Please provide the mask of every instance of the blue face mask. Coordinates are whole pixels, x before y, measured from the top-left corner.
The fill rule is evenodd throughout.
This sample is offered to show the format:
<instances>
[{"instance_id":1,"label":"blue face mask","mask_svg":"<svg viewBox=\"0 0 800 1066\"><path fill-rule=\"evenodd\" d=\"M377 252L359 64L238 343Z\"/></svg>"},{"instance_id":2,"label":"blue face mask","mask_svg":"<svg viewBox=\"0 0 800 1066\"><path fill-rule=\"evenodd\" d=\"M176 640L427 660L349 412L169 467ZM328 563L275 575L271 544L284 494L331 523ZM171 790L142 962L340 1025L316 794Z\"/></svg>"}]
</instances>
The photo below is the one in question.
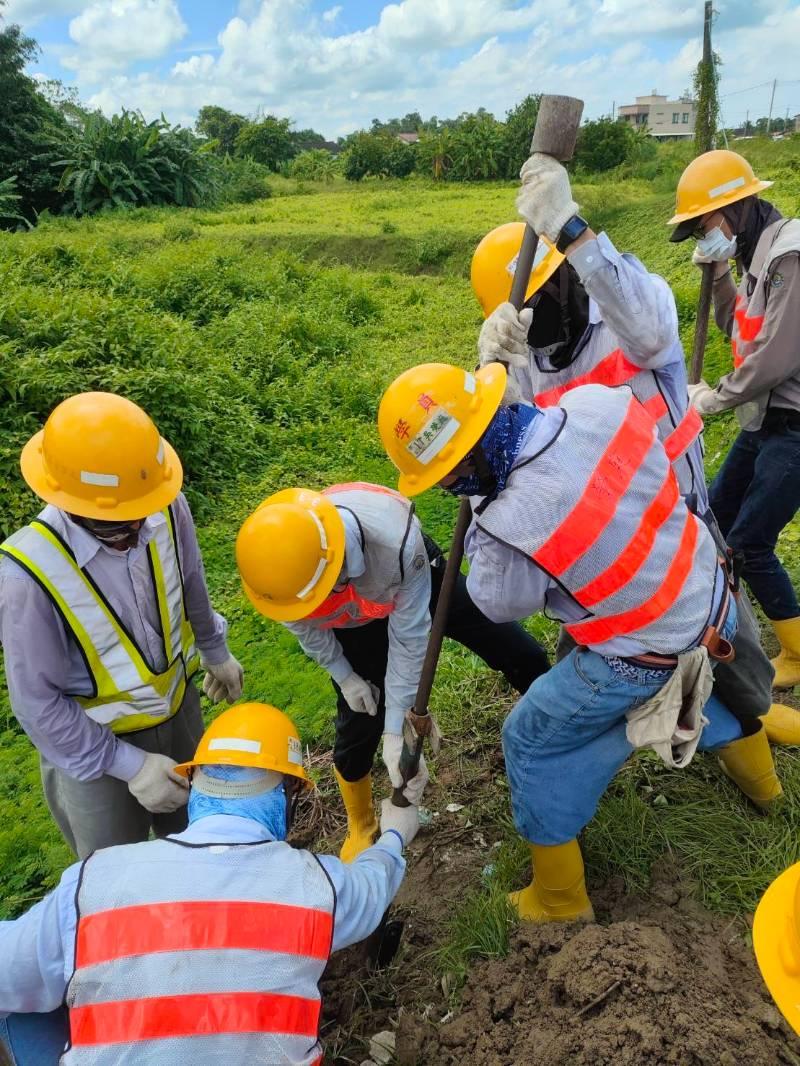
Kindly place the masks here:
<instances>
[{"instance_id":1,"label":"blue face mask","mask_svg":"<svg viewBox=\"0 0 800 1066\"><path fill-rule=\"evenodd\" d=\"M493 485L487 487L481 474L477 472L459 479L446 489L453 494L461 496L494 495L502 491L530 425L540 413L536 407L525 404L516 404L499 408L488 428L479 442L491 472Z\"/></svg>"},{"instance_id":2,"label":"blue face mask","mask_svg":"<svg viewBox=\"0 0 800 1066\"><path fill-rule=\"evenodd\" d=\"M270 772L254 768L218 765L199 767L195 772L188 804L188 816L190 825L205 817L217 815L237 816L247 818L264 826L275 840L285 840L288 832L287 817L288 798L282 778L277 785L273 785ZM203 791L205 787L217 794L211 795Z\"/></svg>"},{"instance_id":3,"label":"blue face mask","mask_svg":"<svg viewBox=\"0 0 800 1066\"><path fill-rule=\"evenodd\" d=\"M715 262L723 262L735 258L737 251L737 240L736 236L728 239L720 227L716 227L697 241L697 249L700 254Z\"/></svg>"}]
</instances>

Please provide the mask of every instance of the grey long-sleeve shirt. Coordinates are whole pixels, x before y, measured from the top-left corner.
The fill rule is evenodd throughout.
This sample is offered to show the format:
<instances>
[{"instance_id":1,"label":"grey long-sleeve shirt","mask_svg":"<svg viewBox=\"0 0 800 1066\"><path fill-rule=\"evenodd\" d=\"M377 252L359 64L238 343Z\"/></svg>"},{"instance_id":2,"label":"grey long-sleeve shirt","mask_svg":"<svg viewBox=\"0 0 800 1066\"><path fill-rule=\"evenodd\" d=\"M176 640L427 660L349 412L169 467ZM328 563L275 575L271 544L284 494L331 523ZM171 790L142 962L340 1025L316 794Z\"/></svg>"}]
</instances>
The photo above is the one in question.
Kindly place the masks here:
<instances>
[{"instance_id":1,"label":"grey long-sleeve shirt","mask_svg":"<svg viewBox=\"0 0 800 1066\"><path fill-rule=\"evenodd\" d=\"M414 704L431 624L430 607L431 586L430 569L421 541L418 521L413 519L417 535L409 536L404 553L405 578L394 594L394 609L388 617L389 652L385 680L385 732L401 734L404 714ZM323 628L310 621L283 623L297 638L306 654L323 667L338 685L353 671L333 628ZM351 512L343 509L339 512L345 527L345 562L340 579L358 579L366 570L357 522ZM417 556L425 560L422 566L414 566Z\"/></svg>"},{"instance_id":2,"label":"grey long-sleeve shirt","mask_svg":"<svg viewBox=\"0 0 800 1066\"><path fill-rule=\"evenodd\" d=\"M714 410L720 412L770 395L769 406L800 410L800 255L792 252L771 263L766 283L768 295L764 322L751 351L741 366L721 378L713 396ZM715 318L718 326L728 337L732 335L737 288L731 273L729 269L714 280L713 295Z\"/></svg>"},{"instance_id":3,"label":"grey long-sleeve shirt","mask_svg":"<svg viewBox=\"0 0 800 1066\"><path fill-rule=\"evenodd\" d=\"M92 688L82 657L47 594L12 560L5 556L0 563L0 641L3 647L7 685L14 714L39 752L50 763L78 780L91 780L106 774L128 781L140 770L145 754L104 726L94 722L67 692L90 695ZM157 525L166 519L159 513L148 518L142 526L138 546L123 553L107 547L55 507L47 506L40 516L66 539L78 562L100 586L138 646L144 650L157 670L166 669L158 607L145 549ZM207 664L216 665L227 659L226 622L211 606L191 512L185 498L180 494L173 505L179 553L184 578L187 615L193 627L197 647Z\"/></svg>"}]
</instances>

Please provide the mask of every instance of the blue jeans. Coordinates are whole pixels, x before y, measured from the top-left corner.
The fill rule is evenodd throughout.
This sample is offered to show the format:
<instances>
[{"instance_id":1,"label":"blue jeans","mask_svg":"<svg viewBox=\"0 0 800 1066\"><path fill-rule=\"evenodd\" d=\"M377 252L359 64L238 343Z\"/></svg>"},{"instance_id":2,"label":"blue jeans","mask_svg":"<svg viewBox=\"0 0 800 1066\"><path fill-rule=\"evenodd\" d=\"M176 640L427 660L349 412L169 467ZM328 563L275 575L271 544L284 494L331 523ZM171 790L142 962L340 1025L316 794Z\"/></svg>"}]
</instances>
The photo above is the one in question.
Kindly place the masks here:
<instances>
[{"instance_id":1,"label":"blue jeans","mask_svg":"<svg viewBox=\"0 0 800 1066\"><path fill-rule=\"evenodd\" d=\"M6 1019L0 1019L0 1042L10 1054L12 1066L56 1066L68 1040L69 1033L68 1012L63 1006L49 1013L10 1014Z\"/></svg>"},{"instance_id":2,"label":"blue jeans","mask_svg":"<svg viewBox=\"0 0 800 1066\"><path fill-rule=\"evenodd\" d=\"M775 553L778 536L800 507L800 428L792 428L787 422L787 413L774 409L768 412L761 430L740 432L710 488L710 503L724 537L733 550L741 552L744 560L743 575L756 599L770 620L783 620L800 616L800 604L789 577Z\"/></svg>"},{"instance_id":3,"label":"blue jeans","mask_svg":"<svg viewBox=\"0 0 800 1066\"><path fill-rule=\"evenodd\" d=\"M614 670L600 654L578 647L537 680L512 710L503 725L503 746L515 825L521 836L531 843L557 846L575 838L595 814L597 806L610 781L634 750L626 737L626 712L646 702L664 685L669 673L635 668L635 680ZM713 693L703 711L710 722L701 734L700 750L721 748L742 737L741 725ZM723 633L728 639L735 630L735 611L731 611Z\"/></svg>"}]
</instances>

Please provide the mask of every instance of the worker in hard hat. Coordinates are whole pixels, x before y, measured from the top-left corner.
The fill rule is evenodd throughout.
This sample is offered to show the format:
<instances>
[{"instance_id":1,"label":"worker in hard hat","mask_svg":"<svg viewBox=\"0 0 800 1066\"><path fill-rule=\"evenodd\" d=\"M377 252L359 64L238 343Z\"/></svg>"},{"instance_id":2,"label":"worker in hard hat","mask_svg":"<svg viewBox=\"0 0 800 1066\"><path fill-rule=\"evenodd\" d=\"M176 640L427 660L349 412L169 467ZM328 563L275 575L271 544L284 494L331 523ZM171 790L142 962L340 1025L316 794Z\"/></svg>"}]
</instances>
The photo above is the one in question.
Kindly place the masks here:
<instances>
[{"instance_id":1,"label":"worker in hard hat","mask_svg":"<svg viewBox=\"0 0 800 1066\"><path fill-rule=\"evenodd\" d=\"M331 953L362 940L376 929L405 876L403 850L417 831L416 815L387 801L382 807L380 840L348 867L333 857L293 848L286 841L298 799L311 785L303 765L301 741L291 719L273 706L251 703L228 708L206 731L195 753L174 771L188 787L188 829L165 839L107 848L66 869L57 888L18 920L0 923L0 1016L11 1014L4 1027L20 1066L42 1066L42 1059L27 1055L30 1027L22 1024L32 1012L52 1012L66 1004L70 1041L60 1063L116 1066L120 1063L321 1063L319 982ZM42 1027L64 1025L63 1013L42 1017Z\"/></svg>"},{"instance_id":2,"label":"worker in hard hat","mask_svg":"<svg viewBox=\"0 0 800 1066\"><path fill-rule=\"evenodd\" d=\"M725 550L707 495L701 442L702 420L688 401L686 372L674 297L664 279L651 273L632 254L620 254L605 233L596 234L578 212L565 168L549 156L534 154L521 170L522 186L516 202L519 212L540 237L536 262L527 290L525 307L519 314L507 300L524 229L522 222L506 224L488 234L479 245L472 260L472 285L487 318L478 341L481 366L500 359L510 368L505 402L524 400L545 409L578 385L594 383L613 387L628 386L656 420L659 434L673 465L681 492L694 512L701 516ZM741 595L735 661L718 665L714 680L718 697L746 724L761 716L769 737L777 743L800 743L800 712L771 700L772 669L760 642L759 627L750 603ZM559 655L572 647L568 637L562 636Z\"/></svg>"},{"instance_id":3,"label":"worker in hard hat","mask_svg":"<svg viewBox=\"0 0 800 1066\"><path fill-rule=\"evenodd\" d=\"M236 557L245 592L259 613L284 624L298 639L305 653L329 673L338 703L333 757L336 776L347 812L348 830L340 855L349 862L371 843L377 828L373 804L371 769L383 736L383 758L393 787L403 786L400 762L404 716L414 705L431 622L443 580L444 564L440 549L422 531L410 501L393 490L374 484L358 482L334 485L319 493L303 488L286 489L269 497L244 523L237 538ZM550 665L542 647L518 624L493 625L471 602L462 575L455 588L445 632L501 672L519 693ZM429 776L423 757L418 774L403 787L406 798L417 806Z\"/></svg>"},{"instance_id":4,"label":"worker in hard hat","mask_svg":"<svg viewBox=\"0 0 800 1066\"><path fill-rule=\"evenodd\" d=\"M710 489L711 504L731 549L742 554L744 578L773 626L781 651L774 661L776 687L790 687L800 682L800 603L790 577L774 551L779 536L800 505L800 219L787 219L759 194L773 184L756 178L748 161L735 152L719 150L700 155L685 169L678 183L672 242L695 238L694 263L714 265L713 301L717 324L732 341L733 369L712 388L704 381L689 387L692 405L703 417L735 408L741 430ZM730 270L733 259L742 273L738 289Z\"/></svg>"},{"instance_id":5,"label":"worker in hard hat","mask_svg":"<svg viewBox=\"0 0 800 1066\"><path fill-rule=\"evenodd\" d=\"M507 374L500 362L471 373L447 364L428 364L406 371L385 391L377 419L384 449L400 472L399 489L412 497L437 484L454 494L472 496L474 518L464 546L470 565L467 587L476 605L498 623L545 611L562 621L578 646L536 680L503 723L503 745L515 824L530 848L534 874L531 885L511 898L521 917L536 922L592 918L577 835L592 817L605 788L632 750L626 717L684 675L685 656L703 646L714 659L729 657L736 626L736 599L708 528L688 508L653 418L629 390L590 385L567 391L556 406L501 405ZM759 723L743 736L743 727L714 695L704 706L709 725L692 733L700 747L718 749L725 771L757 806L767 809L781 793L766 735ZM670 724L665 738L679 744L683 723L683 699L661 708L659 725ZM432 399L431 411L422 411L416 401L421 392ZM709 693L708 658L700 651L699 658Z\"/></svg>"},{"instance_id":6,"label":"worker in hard hat","mask_svg":"<svg viewBox=\"0 0 800 1066\"><path fill-rule=\"evenodd\" d=\"M786 1020L795 1032L800 1036L800 862L786 870L771 883L759 903L754 918L752 934L754 951L762 976L773 999Z\"/></svg>"},{"instance_id":7,"label":"worker in hard hat","mask_svg":"<svg viewBox=\"0 0 800 1066\"><path fill-rule=\"evenodd\" d=\"M192 680L202 661L206 671L203 688L212 700L236 700L242 692L242 668L226 647L226 622L211 607L192 516L181 490L181 460L144 411L128 399L109 393L81 393L61 402L21 452L23 479L47 505L37 518L0 545L0 634L12 711L39 752L45 799L67 843L81 858L102 847L148 839L151 827L159 836L185 827L187 788L173 767L192 753L202 732L199 696Z\"/></svg>"}]
</instances>

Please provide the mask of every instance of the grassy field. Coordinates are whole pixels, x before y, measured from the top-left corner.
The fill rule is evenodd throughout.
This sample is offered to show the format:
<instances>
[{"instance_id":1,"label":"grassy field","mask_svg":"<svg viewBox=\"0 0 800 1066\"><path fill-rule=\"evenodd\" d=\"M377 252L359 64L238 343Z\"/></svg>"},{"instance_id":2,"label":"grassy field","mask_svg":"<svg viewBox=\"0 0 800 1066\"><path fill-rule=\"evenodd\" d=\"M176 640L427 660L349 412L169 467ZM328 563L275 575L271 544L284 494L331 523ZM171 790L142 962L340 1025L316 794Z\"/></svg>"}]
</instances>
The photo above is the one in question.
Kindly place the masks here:
<instances>
[{"instance_id":1,"label":"grassy field","mask_svg":"<svg viewBox=\"0 0 800 1066\"><path fill-rule=\"evenodd\" d=\"M246 698L273 702L294 716L308 744L325 744L331 739L333 702L325 674L306 660L291 636L254 614L240 593L232 552L241 519L268 493L294 483L315 487L352 478L393 483L373 425L377 402L385 385L403 368L428 359L472 364L481 317L467 280L471 251L487 229L515 217L512 184L472 186L382 182L318 189L285 183L276 197L261 204L224 210L142 210L80 222L49 220L29 234L0 234L0 490L0 527L6 534L35 513L38 504L19 481L16 465L19 446L61 398L81 389L105 388L122 391L145 406L183 457L214 602L230 621L230 646L246 667ZM792 751L778 754L789 802L771 818L756 819L707 758L679 776L643 757L619 775L586 837L590 878L621 874L632 887L646 885L651 862L668 849L687 865L712 909L732 913L749 910L772 875L800 856L800 764ZM16 915L52 885L70 859L41 800L36 760L3 695L0 699L0 916ZM668 279L676 293L684 342L690 345L698 283L686 246L669 245L665 221L671 213L671 178L653 177L579 184L575 195L592 224ZM448 647L432 701L445 731L455 738L479 729L493 738L508 702L492 703L493 682L482 664L461 650ZM774 200L786 213L799 213L800 142L752 147L763 176L777 178ZM487 892L489 910L525 866L501 792L494 812L507 837ZM453 500L432 492L418 502L425 527L446 544L455 511ZM732 417L709 422L706 457L712 474L735 432ZM711 382L729 367L728 346L712 327L706 373ZM782 550L796 575L798 526L786 531ZM553 626L538 618L528 624L542 638L553 641Z\"/></svg>"}]
</instances>

